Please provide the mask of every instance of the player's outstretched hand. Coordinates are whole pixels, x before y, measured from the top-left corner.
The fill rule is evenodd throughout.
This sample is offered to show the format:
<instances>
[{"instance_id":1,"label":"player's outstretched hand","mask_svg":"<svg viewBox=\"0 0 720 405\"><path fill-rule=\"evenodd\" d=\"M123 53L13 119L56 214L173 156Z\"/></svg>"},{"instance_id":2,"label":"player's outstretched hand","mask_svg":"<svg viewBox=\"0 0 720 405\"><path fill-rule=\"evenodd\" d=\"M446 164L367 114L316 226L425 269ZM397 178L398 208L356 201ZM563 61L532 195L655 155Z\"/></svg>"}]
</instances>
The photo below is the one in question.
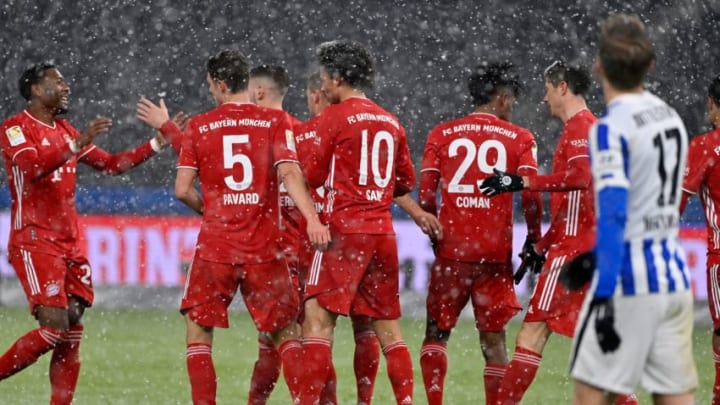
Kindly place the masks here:
<instances>
[{"instance_id":1,"label":"player's outstretched hand","mask_svg":"<svg viewBox=\"0 0 720 405\"><path fill-rule=\"evenodd\" d=\"M582 288L592 279L596 266L596 259L594 251L587 251L578 255L562 267L558 277L561 284L569 290L574 291L580 290Z\"/></svg>"},{"instance_id":2,"label":"player's outstretched hand","mask_svg":"<svg viewBox=\"0 0 720 405\"><path fill-rule=\"evenodd\" d=\"M522 279L527 272L528 271L537 274L541 272L546 259L544 255L539 253L535 249L535 243L527 238L519 255L521 263L513 277L515 284L519 284Z\"/></svg>"},{"instance_id":3,"label":"player's outstretched hand","mask_svg":"<svg viewBox=\"0 0 720 405\"><path fill-rule=\"evenodd\" d=\"M83 132L80 137L75 140L75 146L79 149L81 149L93 142L93 141L99 134L103 133L108 132L112 125L112 119L105 117L97 117L88 123L87 127Z\"/></svg>"},{"instance_id":4,"label":"player's outstretched hand","mask_svg":"<svg viewBox=\"0 0 720 405\"><path fill-rule=\"evenodd\" d=\"M331 241L331 237L329 227L323 224L318 220L314 221L308 222L307 228L307 232L310 240L313 244L319 251L323 251L327 250L328 246Z\"/></svg>"},{"instance_id":5,"label":"player's outstretched hand","mask_svg":"<svg viewBox=\"0 0 720 405\"><path fill-rule=\"evenodd\" d=\"M176 113L172 118L173 122L184 132L188 124L190 119L189 115L181 111L181 112Z\"/></svg>"},{"instance_id":6,"label":"player's outstretched hand","mask_svg":"<svg viewBox=\"0 0 720 405\"><path fill-rule=\"evenodd\" d=\"M519 191L524 188L524 183L522 177L517 175L508 173L497 169L493 169L495 174L483 180L478 186L482 193L489 196L493 196L502 193Z\"/></svg>"},{"instance_id":7,"label":"player's outstretched hand","mask_svg":"<svg viewBox=\"0 0 720 405\"><path fill-rule=\"evenodd\" d=\"M595 298L591 304L591 310L596 311L595 328L597 335L599 345L603 353L613 352L617 350L621 342L621 340L614 327L614 309L612 301L612 298Z\"/></svg>"},{"instance_id":8,"label":"player's outstretched hand","mask_svg":"<svg viewBox=\"0 0 720 405\"><path fill-rule=\"evenodd\" d=\"M163 99L160 99L159 105L156 105L151 101L143 96L136 106L137 117L152 128L159 129L165 122L169 120L169 115L167 107L166 107Z\"/></svg>"}]
</instances>

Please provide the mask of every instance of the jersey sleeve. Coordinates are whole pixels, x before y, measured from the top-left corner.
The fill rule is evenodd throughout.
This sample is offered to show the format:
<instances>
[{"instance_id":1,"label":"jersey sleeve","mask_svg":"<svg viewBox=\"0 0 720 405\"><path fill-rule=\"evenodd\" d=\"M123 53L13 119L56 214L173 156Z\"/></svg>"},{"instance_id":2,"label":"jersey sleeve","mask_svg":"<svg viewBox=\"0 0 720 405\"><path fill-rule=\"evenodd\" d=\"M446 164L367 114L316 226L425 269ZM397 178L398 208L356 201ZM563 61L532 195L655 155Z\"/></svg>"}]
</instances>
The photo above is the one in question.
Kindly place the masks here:
<instances>
[{"instance_id":1,"label":"jersey sleeve","mask_svg":"<svg viewBox=\"0 0 720 405\"><path fill-rule=\"evenodd\" d=\"M334 151L334 140L337 135L338 128L336 126L335 120L331 113L326 109L319 120L315 138L313 142L312 149L306 161L305 173L307 174L307 180L311 188L316 188L322 185L328 177L330 168L330 164Z\"/></svg>"},{"instance_id":2,"label":"jersey sleeve","mask_svg":"<svg viewBox=\"0 0 720 405\"><path fill-rule=\"evenodd\" d=\"M703 183L714 164L715 157L713 153L709 153L705 149L704 135L692 140L689 147L687 164L685 170L683 184L682 188L685 193L696 194Z\"/></svg>"},{"instance_id":3,"label":"jersey sleeve","mask_svg":"<svg viewBox=\"0 0 720 405\"><path fill-rule=\"evenodd\" d=\"M437 190L440 178L440 157L439 148L436 141L437 137L435 128L428 136L424 152L421 166L420 185L418 196L419 204L423 210L437 216Z\"/></svg>"},{"instance_id":4,"label":"jersey sleeve","mask_svg":"<svg viewBox=\"0 0 720 405\"><path fill-rule=\"evenodd\" d=\"M530 178L530 189L538 191L569 191L583 189L590 187L592 176L590 169L590 164L587 137L587 130L582 128L570 127L565 130L570 134L570 138L565 140L558 147L563 149L564 153L564 157L567 161L567 170L546 175L539 175Z\"/></svg>"},{"instance_id":5,"label":"jersey sleeve","mask_svg":"<svg viewBox=\"0 0 720 405\"><path fill-rule=\"evenodd\" d=\"M517 174L523 176L533 176L537 175L537 145L534 137L531 133L526 133L527 139L520 145L521 149L519 152L519 157L517 170Z\"/></svg>"},{"instance_id":6,"label":"jersey sleeve","mask_svg":"<svg viewBox=\"0 0 720 405\"><path fill-rule=\"evenodd\" d=\"M399 196L407 194L414 189L416 181L415 172L406 137L405 129L401 125L398 141L398 157L396 167L396 178L394 196Z\"/></svg>"},{"instance_id":7,"label":"jersey sleeve","mask_svg":"<svg viewBox=\"0 0 720 405\"><path fill-rule=\"evenodd\" d=\"M273 165L275 166L280 163L285 162L298 162L295 141L295 136L292 127L292 125L287 114L282 114L272 127L273 159Z\"/></svg>"},{"instance_id":8,"label":"jersey sleeve","mask_svg":"<svg viewBox=\"0 0 720 405\"><path fill-rule=\"evenodd\" d=\"M45 148L41 153L33 138L19 122L10 121L5 123L2 127L2 135L0 135L0 145L5 159L10 162L22 172L25 177L34 180L44 177L58 168L74 156L67 143L59 148Z\"/></svg>"},{"instance_id":9,"label":"jersey sleeve","mask_svg":"<svg viewBox=\"0 0 720 405\"><path fill-rule=\"evenodd\" d=\"M197 129L195 124L192 119L188 124L185 136L182 137L182 142L179 155L177 168L193 169L198 170L199 166L194 141L197 136Z\"/></svg>"},{"instance_id":10,"label":"jersey sleeve","mask_svg":"<svg viewBox=\"0 0 720 405\"><path fill-rule=\"evenodd\" d=\"M623 247L627 213L629 180L626 172L627 162L629 155L625 140L620 134L616 133L604 123L599 123L590 129L590 149L592 158L591 162L593 175L597 217L597 242L595 250L597 260L598 282L594 297L603 298L611 297L614 293L623 260Z\"/></svg>"}]
</instances>

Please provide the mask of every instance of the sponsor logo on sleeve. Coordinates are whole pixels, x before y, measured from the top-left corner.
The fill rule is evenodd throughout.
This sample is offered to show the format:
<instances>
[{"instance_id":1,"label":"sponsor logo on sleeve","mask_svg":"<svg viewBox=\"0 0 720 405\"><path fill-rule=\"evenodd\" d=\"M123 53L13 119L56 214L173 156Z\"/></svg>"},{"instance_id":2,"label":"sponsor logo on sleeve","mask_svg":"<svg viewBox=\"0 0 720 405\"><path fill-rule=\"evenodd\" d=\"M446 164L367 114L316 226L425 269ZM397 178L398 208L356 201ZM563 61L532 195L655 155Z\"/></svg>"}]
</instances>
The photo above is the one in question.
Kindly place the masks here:
<instances>
[{"instance_id":1,"label":"sponsor logo on sleeve","mask_svg":"<svg viewBox=\"0 0 720 405\"><path fill-rule=\"evenodd\" d=\"M286 140L286 144L288 149L294 152L296 152L295 139L294 134L292 130L286 129L285 132Z\"/></svg>"},{"instance_id":2,"label":"sponsor logo on sleeve","mask_svg":"<svg viewBox=\"0 0 720 405\"><path fill-rule=\"evenodd\" d=\"M6 135L8 139L11 146L16 146L25 143L26 139L24 135L20 126L16 125L11 127L6 130Z\"/></svg>"}]
</instances>

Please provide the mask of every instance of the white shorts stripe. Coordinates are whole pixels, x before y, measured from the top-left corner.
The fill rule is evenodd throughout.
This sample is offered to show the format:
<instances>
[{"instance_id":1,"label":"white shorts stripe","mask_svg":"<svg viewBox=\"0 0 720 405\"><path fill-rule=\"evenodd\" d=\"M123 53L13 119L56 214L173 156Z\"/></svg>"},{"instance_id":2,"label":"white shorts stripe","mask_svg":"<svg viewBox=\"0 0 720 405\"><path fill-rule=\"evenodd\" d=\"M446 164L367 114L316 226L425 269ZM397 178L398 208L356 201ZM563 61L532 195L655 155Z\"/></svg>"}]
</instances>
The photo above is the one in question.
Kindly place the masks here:
<instances>
[{"instance_id":1,"label":"white shorts stripe","mask_svg":"<svg viewBox=\"0 0 720 405\"><path fill-rule=\"evenodd\" d=\"M719 265L716 264L711 267L710 271L711 273L709 282L711 282L711 290L712 294L711 298L713 307L716 314L720 314L720 287L718 278L717 274Z\"/></svg>"},{"instance_id":2,"label":"white shorts stripe","mask_svg":"<svg viewBox=\"0 0 720 405\"><path fill-rule=\"evenodd\" d=\"M194 260L197 253L197 249L196 249L190 262L186 276L182 299L186 299L187 298L187 294L189 287L190 276L194 266Z\"/></svg>"},{"instance_id":3,"label":"white shorts stripe","mask_svg":"<svg viewBox=\"0 0 720 405\"><path fill-rule=\"evenodd\" d=\"M566 255L554 258L550 268L546 283L543 287L541 298L538 305L540 310L547 311L550 307L554 293L558 280L560 269L564 263Z\"/></svg>"},{"instance_id":4,"label":"white shorts stripe","mask_svg":"<svg viewBox=\"0 0 720 405\"><path fill-rule=\"evenodd\" d=\"M318 283L321 267L323 252L317 250L314 255L310 270L310 274L308 275L307 284L310 285L317 285Z\"/></svg>"},{"instance_id":5,"label":"white shorts stripe","mask_svg":"<svg viewBox=\"0 0 720 405\"><path fill-rule=\"evenodd\" d=\"M35 295L40 293L40 288L39 284L32 259L31 253L25 250L21 249L21 253L23 257L24 264L26 275L31 292L31 294Z\"/></svg>"}]
</instances>

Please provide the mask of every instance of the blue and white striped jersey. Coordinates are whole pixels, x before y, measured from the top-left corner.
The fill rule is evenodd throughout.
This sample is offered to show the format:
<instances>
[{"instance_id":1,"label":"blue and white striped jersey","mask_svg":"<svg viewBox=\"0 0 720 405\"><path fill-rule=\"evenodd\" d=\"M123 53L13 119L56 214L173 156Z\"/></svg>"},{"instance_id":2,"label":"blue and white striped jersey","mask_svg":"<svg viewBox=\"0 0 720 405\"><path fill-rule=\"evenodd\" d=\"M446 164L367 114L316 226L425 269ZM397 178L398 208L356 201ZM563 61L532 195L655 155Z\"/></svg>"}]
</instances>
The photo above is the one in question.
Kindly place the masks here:
<instances>
[{"instance_id":1,"label":"blue and white striped jersey","mask_svg":"<svg viewBox=\"0 0 720 405\"><path fill-rule=\"evenodd\" d=\"M681 198L682 176L686 162L688 145L686 129L676 111L652 93L646 92L639 94L623 94L610 102L604 115L589 131L591 162L594 181L597 218L597 242L596 249L598 270L594 284L596 298L615 295L633 295L681 291L690 289L690 278L683 251L678 242L679 206Z\"/></svg>"}]
</instances>

